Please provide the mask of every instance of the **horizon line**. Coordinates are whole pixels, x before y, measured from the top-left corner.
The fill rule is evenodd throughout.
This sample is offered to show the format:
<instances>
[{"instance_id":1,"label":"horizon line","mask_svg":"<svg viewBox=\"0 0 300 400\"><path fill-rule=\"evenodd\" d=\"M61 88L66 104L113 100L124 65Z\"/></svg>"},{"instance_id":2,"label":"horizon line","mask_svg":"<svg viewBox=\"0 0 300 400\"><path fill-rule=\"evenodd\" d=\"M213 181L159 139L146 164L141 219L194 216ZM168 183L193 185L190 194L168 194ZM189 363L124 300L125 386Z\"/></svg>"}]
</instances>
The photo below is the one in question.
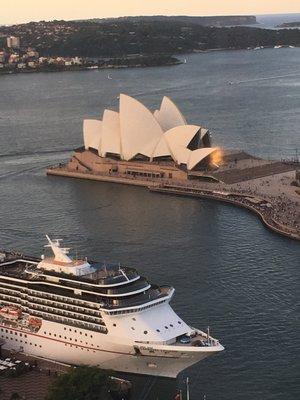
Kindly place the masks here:
<instances>
[{"instance_id":1,"label":"horizon line","mask_svg":"<svg viewBox=\"0 0 300 400\"><path fill-rule=\"evenodd\" d=\"M85 21L97 19L101 20L110 19L128 18L151 17L204 17L202 18L209 17L228 17L233 16L231 17L242 16L253 16L257 17L264 16L287 15L291 15L300 14L300 10L299 12L274 13L256 14L244 14L240 13L220 14L215 14L213 15L209 14L205 15L193 14L151 14L129 15L112 16L98 17L93 17L70 19L58 18L34 20L29 20L22 22L14 22L8 23L0 22L0 26L7 25L16 25L30 23L35 22L39 22L46 21L44 22L61 21L71 22L74 21Z\"/></svg>"}]
</instances>

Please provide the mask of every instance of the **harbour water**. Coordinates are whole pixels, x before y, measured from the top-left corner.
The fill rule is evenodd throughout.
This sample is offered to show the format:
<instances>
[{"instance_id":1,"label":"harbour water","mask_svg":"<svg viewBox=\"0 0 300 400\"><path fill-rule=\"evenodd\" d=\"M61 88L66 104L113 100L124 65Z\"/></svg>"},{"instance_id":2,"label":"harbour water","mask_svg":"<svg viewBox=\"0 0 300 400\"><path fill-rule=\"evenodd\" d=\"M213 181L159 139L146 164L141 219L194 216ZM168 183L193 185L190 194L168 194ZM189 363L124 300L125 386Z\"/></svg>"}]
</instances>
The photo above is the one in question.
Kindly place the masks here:
<instances>
[{"instance_id":1,"label":"harbour water","mask_svg":"<svg viewBox=\"0 0 300 400\"><path fill-rule=\"evenodd\" d=\"M185 377L189 375L192 398L225 399L277 399L294 400L299 392L299 381L296 361L300 343L297 339L297 313L300 248L298 243L267 231L255 216L233 206L196 199L171 197L151 193L141 188L44 176L45 168L69 157L73 148L82 145L82 118L100 118L105 106L117 107L117 95L122 92L135 96L153 109L158 106L163 94L172 97L191 123L203 124L212 130L214 143L230 148L242 148L254 154L270 158L293 157L300 146L300 75L299 71L300 49L213 52L187 56L187 63L175 67L115 70L109 73L113 79L107 80L107 71L51 73L9 75L0 77L0 247L15 249L39 255L45 242L44 234L64 238L76 252L101 260L120 261L136 267L153 282L173 284L176 290L173 306L184 319L194 326L209 330L226 346L226 351L187 370L177 380L182 388ZM138 386L143 387L134 399L170 399L176 383L168 380L138 378Z\"/></svg>"}]
</instances>

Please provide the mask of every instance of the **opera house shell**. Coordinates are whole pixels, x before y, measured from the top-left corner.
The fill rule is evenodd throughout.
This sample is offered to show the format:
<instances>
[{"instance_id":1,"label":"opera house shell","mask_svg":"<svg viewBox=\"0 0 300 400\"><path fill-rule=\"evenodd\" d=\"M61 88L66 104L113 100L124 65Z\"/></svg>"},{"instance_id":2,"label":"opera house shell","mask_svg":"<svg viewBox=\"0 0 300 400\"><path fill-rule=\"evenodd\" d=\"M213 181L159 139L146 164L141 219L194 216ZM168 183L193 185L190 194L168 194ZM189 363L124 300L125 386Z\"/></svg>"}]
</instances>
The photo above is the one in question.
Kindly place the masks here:
<instances>
[{"instance_id":1,"label":"opera house shell","mask_svg":"<svg viewBox=\"0 0 300 400\"><path fill-rule=\"evenodd\" d=\"M211 147L209 130L197 125L189 125L179 109L170 98L164 97L158 110L153 113L139 101L122 93L119 98L119 112L105 109L102 120L86 119L83 126L84 147L87 151L91 150L102 158L108 157L125 161L145 161L152 162L164 160L171 160L178 166L188 171L195 169L202 163L207 161L218 148Z\"/></svg>"}]
</instances>

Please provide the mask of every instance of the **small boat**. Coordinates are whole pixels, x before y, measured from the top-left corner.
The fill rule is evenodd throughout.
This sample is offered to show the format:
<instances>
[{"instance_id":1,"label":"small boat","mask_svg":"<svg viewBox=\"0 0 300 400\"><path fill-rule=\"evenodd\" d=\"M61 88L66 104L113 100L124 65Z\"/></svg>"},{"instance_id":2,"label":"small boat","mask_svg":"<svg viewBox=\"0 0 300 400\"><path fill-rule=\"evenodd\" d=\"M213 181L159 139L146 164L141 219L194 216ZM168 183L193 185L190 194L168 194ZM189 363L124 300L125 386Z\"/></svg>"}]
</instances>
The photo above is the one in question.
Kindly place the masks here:
<instances>
[{"instance_id":1,"label":"small boat","mask_svg":"<svg viewBox=\"0 0 300 400\"><path fill-rule=\"evenodd\" d=\"M274 49L277 49L282 48L282 45L278 45L274 46Z\"/></svg>"},{"instance_id":2,"label":"small boat","mask_svg":"<svg viewBox=\"0 0 300 400\"><path fill-rule=\"evenodd\" d=\"M111 80L112 79L113 79L109 73L107 76L107 79Z\"/></svg>"}]
</instances>

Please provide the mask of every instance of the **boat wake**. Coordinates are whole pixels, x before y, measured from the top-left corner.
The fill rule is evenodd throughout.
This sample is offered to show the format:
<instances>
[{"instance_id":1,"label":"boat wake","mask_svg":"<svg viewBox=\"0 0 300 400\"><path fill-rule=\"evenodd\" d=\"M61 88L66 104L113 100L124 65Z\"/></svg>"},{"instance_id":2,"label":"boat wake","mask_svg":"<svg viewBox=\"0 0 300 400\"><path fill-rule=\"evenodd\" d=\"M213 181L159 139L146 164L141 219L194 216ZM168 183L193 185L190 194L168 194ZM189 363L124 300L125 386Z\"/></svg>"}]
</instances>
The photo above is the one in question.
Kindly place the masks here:
<instances>
[{"instance_id":1,"label":"boat wake","mask_svg":"<svg viewBox=\"0 0 300 400\"><path fill-rule=\"evenodd\" d=\"M290 77L295 77L300 76L300 73L294 73L292 74L281 75L266 77L258 78L245 80L235 81L229 81L228 84L232 85L237 84L235 85L240 84L253 82L257 82L261 81L278 79Z\"/></svg>"}]
</instances>

